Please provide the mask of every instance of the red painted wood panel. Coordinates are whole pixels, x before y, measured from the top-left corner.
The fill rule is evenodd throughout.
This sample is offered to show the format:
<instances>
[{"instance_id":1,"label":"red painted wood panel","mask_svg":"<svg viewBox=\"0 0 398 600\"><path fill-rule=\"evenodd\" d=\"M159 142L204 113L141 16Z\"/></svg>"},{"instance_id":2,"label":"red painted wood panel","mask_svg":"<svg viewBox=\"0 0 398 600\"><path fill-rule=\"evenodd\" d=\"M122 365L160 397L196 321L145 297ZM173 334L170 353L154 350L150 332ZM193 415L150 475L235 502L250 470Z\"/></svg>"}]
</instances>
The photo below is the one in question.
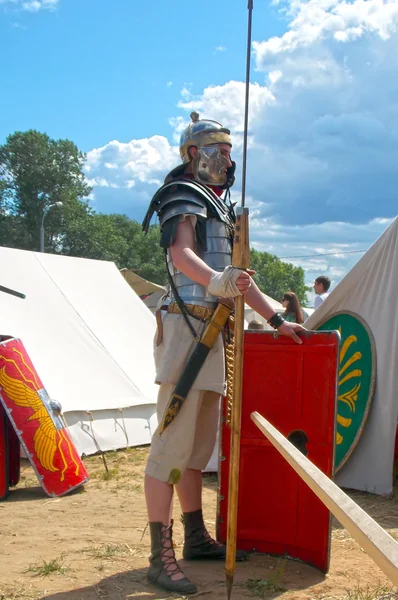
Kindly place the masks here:
<instances>
[{"instance_id":1,"label":"red painted wood panel","mask_svg":"<svg viewBox=\"0 0 398 600\"><path fill-rule=\"evenodd\" d=\"M287 438L293 434L307 439L305 446L308 458L329 477L333 475L339 336L337 332L308 332L303 338L303 345L298 345L285 337L277 336L272 332L257 332L245 332L240 463L240 475L237 544L240 549L299 559L327 572L329 563L330 533L330 513L316 496L293 470L250 419L250 413L257 411L273 424ZM229 461L230 451L230 428L223 422L221 440L221 452L217 526L219 540L225 542L226 538ZM227 412L224 399L223 418Z\"/></svg>"},{"instance_id":2,"label":"red painted wood panel","mask_svg":"<svg viewBox=\"0 0 398 600\"><path fill-rule=\"evenodd\" d=\"M0 500L3 500L7 497L9 489L8 480L8 465L7 442L7 420L6 414L3 408L0 403Z\"/></svg>"},{"instance_id":3,"label":"red painted wood panel","mask_svg":"<svg viewBox=\"0 0 398 600\"><path fill-rule=\"evenodd\" d=\"M32 465L45 492L51 496L58 496L68 493L88 480L88 474L72 441L62 419L57 413L56 407L46 391L21 341L17 339L10 339L0 343L0 401L3 405L29 460Z\"/></svg>"}]
</instances>

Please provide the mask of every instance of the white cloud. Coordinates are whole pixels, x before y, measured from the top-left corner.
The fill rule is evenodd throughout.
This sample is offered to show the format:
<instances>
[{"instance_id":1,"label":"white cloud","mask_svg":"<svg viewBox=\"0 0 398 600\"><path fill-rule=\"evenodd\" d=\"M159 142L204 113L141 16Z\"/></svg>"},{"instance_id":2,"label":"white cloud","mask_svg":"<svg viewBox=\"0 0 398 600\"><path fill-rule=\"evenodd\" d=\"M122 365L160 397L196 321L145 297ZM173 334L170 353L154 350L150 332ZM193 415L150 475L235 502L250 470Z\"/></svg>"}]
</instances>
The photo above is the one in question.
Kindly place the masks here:
<instances>
[{"instance_id":1,"label":"white cloud","mask_svg":"<svg viewBox=\"0 0 398 600\"><path fill-rule=\"evenodd\" d=\"M273 84L275 83L282 77L283 73L279 70L274 70L276 71L271 71L268 76L269 78L270 83Z\"/></svg>"},{"instance_id":2,"label":"white cloud","mask_svg":"<svg viewBox=\"0 0 398 600\"><path fill-rule=\"evenodd\" d=\"M16 8L28 11L29 12L37 12L43 9L54 10L59 0L0 0L0 4L13 4Z\"/></svg>"},{"instance_id":3,"label":"white cloud","mask_svg":"<svg viewBox=\"0 0 398 600\"><path fill-rule=\"evenodd\" d=\"M263 216L270 216L285 224L322 222L343 220L365 223L378 216L389 217L396 215L396 191L398 187L398 173L396 169L398 158L398 80L398 1L356 0L349 2L333 0L311 0L307 2L293 0L283 6L290 21L288 31L282 36L254 43L257 70L263 72L275 102L266 105L253 126L256 134L249 158L252 195L268 203L262 212ZM263 179L254 175L258 169L264 173Z\"/></svg>"},{"instance_id":4,"label":"white cloud","mask_svg":"<svg viewBox=\"0 0 398 600\"><path fill-rule=\"evenodd\" d=\"M188 99L191 97L190 84L185 84L181 91L181 94L182 98L187 99Z\"/></svg>"},{"instance_id":5,"label":"white cloud","mask_svg":"<svg viewBox=\"0 0 398 600\"><path fill-rule=\"evenodd\" d=\"M145 206L156 189L161 184L165 174L179 163L179 155L177 147L170 145L167 139L161 136L154 136L147 139L132 140L126 144L114 140L104 146L88 152L85 168L89 184L95 187L96 209L105 212L122 212L133 215L138 208L142 215Z\"/></svg>"},{"instance_id":6,"label":"white cloud","mask_svg":"<svg viewBox=\"0 0 398 600\"><path fill-rule=\"evenodd\" d=\"M200 118L208 118L219 121L229 127L234 133L238 134L243 132L244 103L245 95L245 83L237 81L229 81L224 85L206 87L201 95L197 96L193 95L188 89L184 88L183 93L183 99L178 106L188 112L192 110L197 110L200 114ZM266 106L273 103L274 99L273 95L267 87L255 83L250 85L250 118L252 122Z\"/></svg>"},{"instance_id":7,"label":"white cloud","mask_svg":"<svg viewBox=\"0 0 398 600\"><path fill-rule=\"evenodd\" d=\"M292 0L284 5L287 7L287 15L291 20L289 24L289 31L280 37L272 37L271 39L253 44L258 63L265 64L272 61L272 57L283 53L290 54L302 49L311 48L324 41L333 39L342 42L356 41L367 34L375 34L383 40L390 38L396 31L398 16L398 5L395 1L370 0L356 0L350 2L335 0L310 0L306 2L299 0Z\"/></svg>"},{"instance_id":8,"label":"white cloud","mask_svg":"<svg viewBox=\"0 0 398 600\"><path fill-rule=\"evenodd\" d=\"M384 231L391 222L391 219L375 219L366 224L354 224L343 222L326 222L319 225L293 226L283 226L274 222L270 219L257 219L251 210L250 231L251 245L258 250L268 252L277 256L287 262L304 269L306 285L311 286L317 276L324 274L331 278L334 287ZM308 294L310 306L313 300L313 294Z\"/></svg>"},{"instance_id":9,"label":"white cloud","mask_svg":"<svg viewBox=\"0 0 398 600\"><path fill-rule=\"evenodd\" d=\"M133 214L138 204L142 208L163 180L165 174L180 163L178 144L181 133L189 121L189 113L194 109L200 110L202 118L210 117L226 124L233 130L235 151L238 157L242 136L244 103L242 97L244 93L244 85L240 82L227 82L225 88L218 86L207 88L201 96L195 97L184 87L182 94L183 99L180 106L188 115L171 118L170 123L174 131L172 144L163 136L132 140L126 144L115 140L100 148L94 149L88 153L85 168L90 185L95 186L97 209L106 211L115 210L115 189L121 202L119 209ZM251 86L251 101L253 118L260 112L264 105L273 100L266 87L255 84ZM105 203L109 197L109 208ZM133 188L132 192L126 193Z\"/></svg>"},{"instance_id":10,"label":"white cloud","mask_svg":"<svg viewBox=\"0 0 398 600\"><path fill-rule=\"evenodd\" d=\"M224 45L220 45L215 48L215 52L223 52L227 51L227 49Z\"/></svg>"},{"instance_id":11,"label":"white cloud","mask_svg":"<svg viewBox=\"0 0 398 600\"><path fill-rule=\"evenodd\" d=\"M117 188L120 186L119 185L106 179L103 177L92 177L94 178L87 177L87 184L93 187Z\"/></svg>"},{"instance_id":12,"label":"white cloud","mask_svg":"<svg viewBox=\"0 0 398 600\"><path fill-rule=\"evenodd\" d=\"M295 256L288 262L305 267L307 281L311 282L320 273L329 274L335 284L362 255L358 250L366 250L396 214L398 184L398 0L355 0L351 2L332 0L293 1L283 5L288 21L288 30L284 35L254 43L256 71L264 73L264 85L252 84L250 88L250 108L247 201L251 209L251 239L254 246L282 257ZM114 210L116 199L127 213L138 219L142 217L148 200L166 172L179 163L178 140L192 110L198 110L201 117L215 119L231 129L233 137L233 156L239 165L232 198L239 200L244 103L244 82L230 81L222 85L206 87L200 95L192 95L190 82L185 84L181 94L180 113L169 119L173 131L170 142L159 136L123 144L113 142L89 154L90 177L102 183L96 187L96 205L105 210Z\"/></svg>"}]
</instances>

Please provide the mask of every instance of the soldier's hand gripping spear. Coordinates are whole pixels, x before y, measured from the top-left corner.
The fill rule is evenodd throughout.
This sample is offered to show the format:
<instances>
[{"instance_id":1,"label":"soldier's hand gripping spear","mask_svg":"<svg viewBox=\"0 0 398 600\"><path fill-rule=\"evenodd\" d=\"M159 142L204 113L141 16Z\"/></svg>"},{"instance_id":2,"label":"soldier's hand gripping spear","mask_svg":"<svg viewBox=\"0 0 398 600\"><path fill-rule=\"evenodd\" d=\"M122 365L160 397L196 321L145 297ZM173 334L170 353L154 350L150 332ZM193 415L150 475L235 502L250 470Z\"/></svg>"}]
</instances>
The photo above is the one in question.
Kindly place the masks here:
<instances>
[{"instance_id":1,"label":"soldier's hand gripping spear","mask_svg":"<svg viewBox=\"0 0 398 600\"><path fill-rule=\"evenodd\" d=\"M233 399L231 419L231 440L228 497L226 572L226 579L228 600L230 600L234 577L236 558L237 520L239 473L241 413L242 399L243 359L244 309L244 296L235 297L234 379L233 390ZM244 130L242 176L242 194L241 207L237 209L236 227L232 259L232 266L246 271L250 265L249 231L248 226L249 212L245 205L248 122L250 75L251 37L253 0L248 0L248 25L246 71Z\"/></svg>"}]
</instances>

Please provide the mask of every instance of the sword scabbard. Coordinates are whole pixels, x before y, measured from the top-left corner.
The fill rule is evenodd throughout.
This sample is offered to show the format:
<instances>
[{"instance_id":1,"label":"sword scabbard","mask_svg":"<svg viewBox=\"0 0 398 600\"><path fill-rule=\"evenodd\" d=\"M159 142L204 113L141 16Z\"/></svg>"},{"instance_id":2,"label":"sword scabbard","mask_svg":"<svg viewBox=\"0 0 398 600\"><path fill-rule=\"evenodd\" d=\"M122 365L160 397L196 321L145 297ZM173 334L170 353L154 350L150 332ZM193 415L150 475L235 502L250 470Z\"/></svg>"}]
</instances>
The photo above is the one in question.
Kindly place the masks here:
<instances>
[{"instance_id":1,"label":"sword scabbard","mask_svg":"<svg viewBox=\"0 0 398 600\"><path fill-rule=\"evenodd\" d=\"M211 349L216 341L218 336L222 331L233 309L233 305L223 300L217 306L201 338L196 344L195 348L186 365L181 377L176 386L165 411L160 427L160 436L169 424L175 419L182 407Z\"/></svg>"}]
</instances>

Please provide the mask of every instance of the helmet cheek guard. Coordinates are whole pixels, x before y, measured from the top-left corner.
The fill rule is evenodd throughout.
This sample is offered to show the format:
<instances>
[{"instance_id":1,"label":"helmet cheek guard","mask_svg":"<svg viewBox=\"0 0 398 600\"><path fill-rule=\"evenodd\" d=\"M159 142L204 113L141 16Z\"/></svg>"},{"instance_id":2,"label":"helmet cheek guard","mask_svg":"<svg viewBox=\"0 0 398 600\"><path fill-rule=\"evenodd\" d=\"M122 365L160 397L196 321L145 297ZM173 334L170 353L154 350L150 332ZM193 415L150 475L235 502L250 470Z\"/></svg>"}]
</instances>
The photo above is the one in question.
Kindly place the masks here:
<instances>
[{"instance_id":1,"label":"helmet cheek guard","mask_svg":"<svg viewBox=\"0 0 398 600\"><path fill-rule=\"evenodd\" d=\"M202 184L216 186L224 189L231 186L228 185L228 171L232 168L227 165L231 164L230 157L224 154L220 149L219 144L215 144L197 148L197 153L191 162L192 166L192 170L195 180Z\"/></svg>"},{"instance_id":2,"label":"helmet cheek guard","mask_svg":"<svg viewBox=\"0 0 398 600\"><path fill-rule=\"evenodd\" d=\"M227 189L233 186L235 179L236 161L230 161L232 162L232 166L227 169L226 178L226 182L224 186L219 186L223 189Z\"/></svg>"}]
</instances>

